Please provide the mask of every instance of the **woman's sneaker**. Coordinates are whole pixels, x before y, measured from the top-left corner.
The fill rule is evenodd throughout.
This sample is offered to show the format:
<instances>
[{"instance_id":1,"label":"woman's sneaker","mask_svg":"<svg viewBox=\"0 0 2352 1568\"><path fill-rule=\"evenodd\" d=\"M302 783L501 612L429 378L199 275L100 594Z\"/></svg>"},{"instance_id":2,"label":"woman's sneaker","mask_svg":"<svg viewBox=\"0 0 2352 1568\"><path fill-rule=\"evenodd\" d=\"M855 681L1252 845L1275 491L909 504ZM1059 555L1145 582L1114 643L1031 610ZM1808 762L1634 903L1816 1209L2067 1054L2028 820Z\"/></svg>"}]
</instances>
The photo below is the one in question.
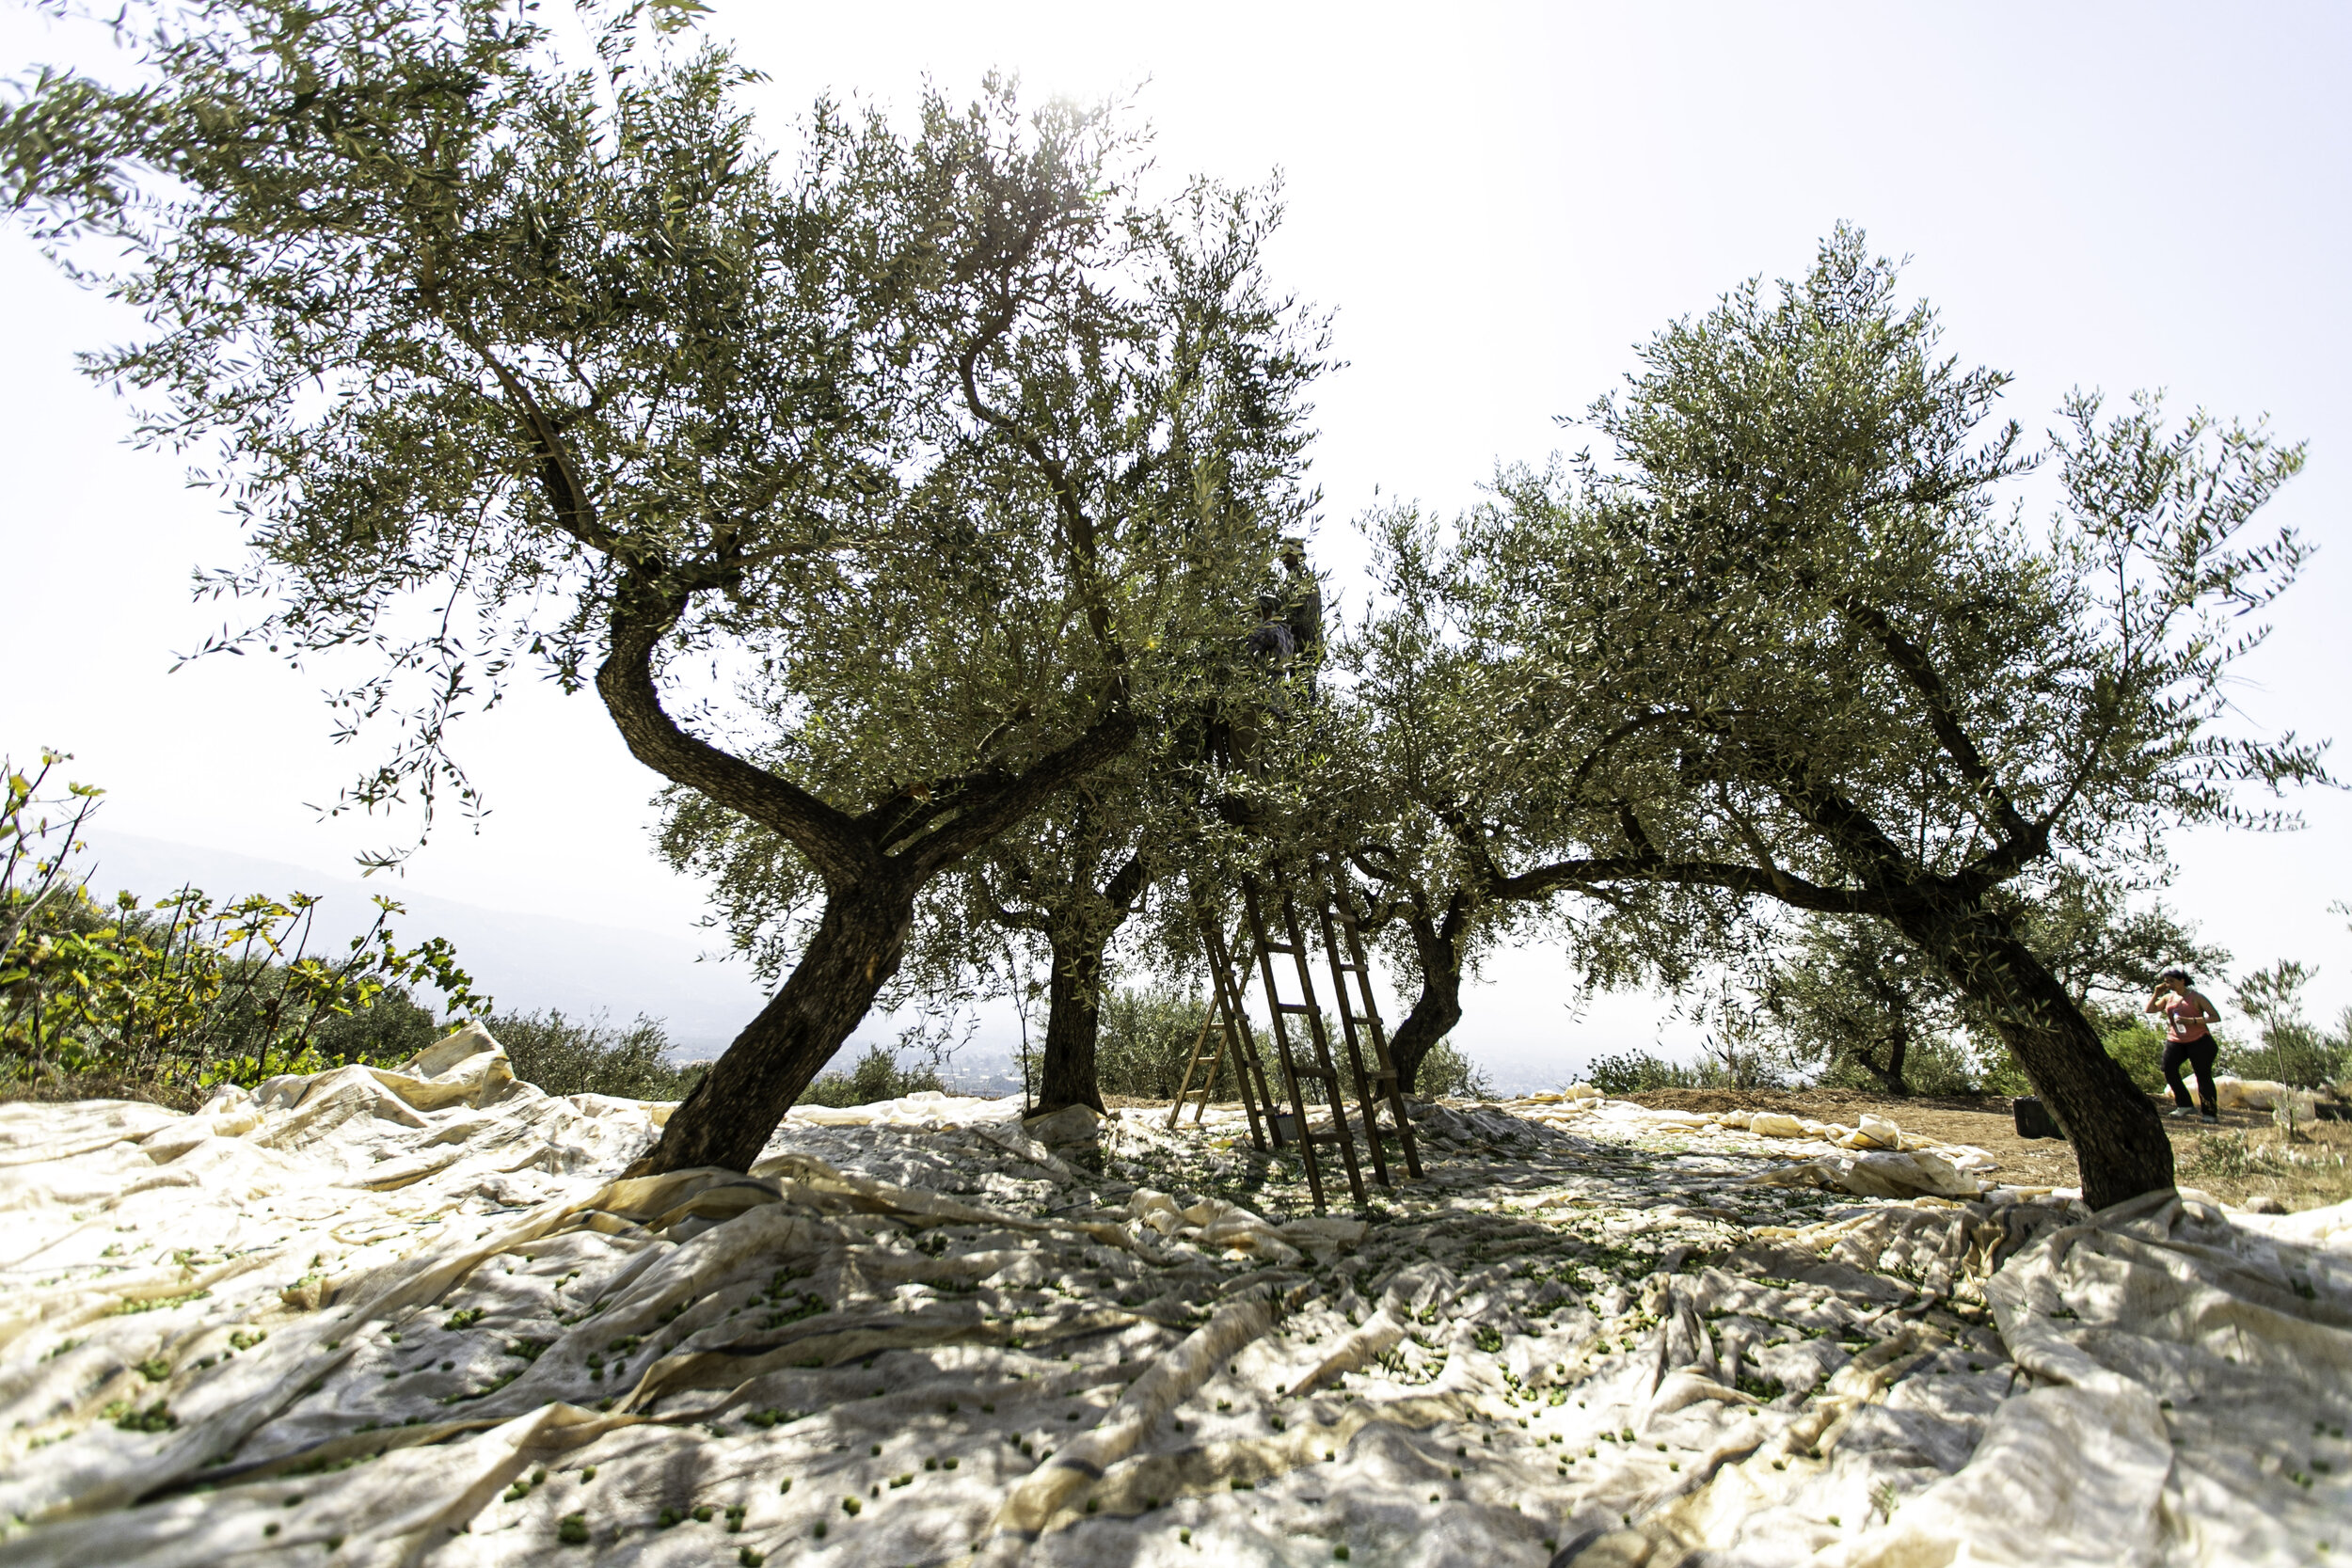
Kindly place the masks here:
<instances>
[{"instance_id":1,"label":"woman's sneaker","mask_svg":"<svg viewBox=\"0 0 2352 1568\"><path fill-rule=\"evenodd\" d=\"M2217 1114L2205 1113L2200 1116L2201 1122L2209 1125L2218 1125L2219 1119Z\"/></svg>"},{"instance_id":2,"label":"woman's sneaker","mask_svg":"<svg viewBox=\"0 0 2352 1568\"><path fill-rule=\"evenodd\" d=\"M2185 1117L2196 1114L2194 1107L2184 1105L2176 1105L2169 1111L2169 1115L2174 1117Z\"/></svg>"}]
</instances>

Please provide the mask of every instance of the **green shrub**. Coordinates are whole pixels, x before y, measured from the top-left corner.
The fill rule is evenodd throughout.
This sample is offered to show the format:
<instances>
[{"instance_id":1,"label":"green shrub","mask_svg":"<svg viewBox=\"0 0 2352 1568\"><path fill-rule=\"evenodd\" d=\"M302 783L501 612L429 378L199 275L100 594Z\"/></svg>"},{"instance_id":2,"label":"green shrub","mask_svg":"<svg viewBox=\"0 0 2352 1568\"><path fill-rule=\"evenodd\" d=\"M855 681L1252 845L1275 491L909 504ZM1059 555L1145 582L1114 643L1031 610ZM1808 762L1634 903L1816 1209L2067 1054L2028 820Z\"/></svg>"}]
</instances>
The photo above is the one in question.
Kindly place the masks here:
<instances>
[{"instance_id":1,"label":"green shrub","mask_svg":"<svg viewBox=\"0 0 2352 1568\"><path fill-rule=\"evenodd\" d=\"M1122 987L1106 994L1102 1001L1096 1059L1098 1086L1103 1093L1162 1101L1172 1100L1183 1085L1187 1062L1209 1009L1206 1003L1171 986ZM1216 1095L1224 1101L1238 1101L1234 1066L1230 1059L1217 1080Z\"/></svg>"},{"instance_id":2,"label":"green shrub","mask_svg":"<svg viewBox=\"0 0 2352 1568\"><path fill-rule=\"evenodd\" d=\"M1588 1064L1586 1081L1604 1095L1622 1095L1665 1089L1707 1087L1701 1069L1673 1062L1648 1052L1636 1050L1617 1054L1596 1057Z\"/></svg>"},{"instance_id":3,"label":"green shrub","mask_svg":"<svg viewBox=\"0 0 2352 1568\"><path fill-rule=\"evenodd\" d=\"M2013 1097L2033 1096L2038 1092L2022 1068L2004 1046L1991 1055L1980 1077L1980 1091L1989 1095Z\"/></svg>"},{"instance_id":4,"label":"green shrub","mask_svg":"<svg viewBox=\"0 0 2352 1568\"><path fill-rule=\"evenodd\" d=\"M1593 1058L1587 1065L1585 1081L1606 1095L1622 1095L1677 1089L1742 1089L1781 1088L1788 1084L1788 1070L1782 1058L1764 1050L1742 1048L1720 1049L1711 1045L1696 1061L1687 1064L1675 1062L1646 1051L1638 1050Z\"/></svg>"},{"instance_id":5,"label":"green shrub","mask_svg":"<svg viewBox=\"0 0 2352 1568\"><path fill-rule=\"evenodd\" d=\"M2352 1046L2342 1035L2333 1037L2300 1020L2286 1020L2263 1024L2259 1044L2235 1044L2224 1039L2219 1052L2219 1070L2244 1078L2272 1080L2305 1088L2321 1088L2352 1077Z\"/></svg>"},{"instance_id":6,"label":"green shrub","mask_svg":"<svg viewBox=\"0 0 2352 1568\"><path fill-rule=\"evenodd\" d=\"M1969 1097L1984 1092L1983 1075L1976 1059L1962 1041L1938 1037L1915 1042L1906 1065L1906 1079L1915 1095Z\"/></svg>"},{"instance_id":7,"label":"green shrub","mask_svg":"<svg viewBox=\"0 0 2352 1568\"><path fill-rule=\"evenodd\" d=\"M836 1071L821 1074L801 1097L801 1103L840 1108L873 1103L922 1091L942 1091L945 1086L935 1069L928 1064L903 1069L893 1053L879 1044L870 1046L847 1073Z\"/></svg>"},{"instance_id":8,"label":"green shrub","mask_svg":"<svg viewBox=\"0 0 2352 1568\"><path fill-rule=\"evenodd\" d=\"M2162 1069L2165 1042L2162 1034L2143 1019L2126 1016L2092 1021L2103 1025L2100 1037L2108 1054L2125 1069L2136 1086L2148 1094L2163 1093L2167 1087Z\"/></svg>"},{"instance_id":9,"label":"green shrub","mask_svg":"<svg viewBox=\"0 0 2352 1568\"><path fill-rule=\"evenodd\" d=\"M398 1063L417 1054L451 1031L437 1021L432 1011L417 1003L407 988L388 988L370 1006L326 1019L315 1031L314 1041L318 1053L345 1062Z\"/></svg>"},{"instance_id":10,"label":"green shrub","mask_svg":"<svg viewBox=\"0 0 2352 1568\"><path fill-rule=\"evenodd\" d=\"M594 1093L633 1099L666 1101L682 1100L704 1069L705 1063L677 1068L667 1061L669 1043L662 1023L641 1015L627 1028L612 1025L600 1015L584 1022L570 1019L559 1010L495 1015L485 1023L507 1053L515 1076L553 1095Z\"/></svg>"},{"instance_id":11,"label":"green shrub","mask_svg":"<svg viewBox=\"0 0 2352 1568\"><path fill-rule=\"evenodd\" d=\"M105 906L87 895L81 835L103 792L72 783L58 792L48 782L68 757L48 752L29 778L0 760L0 1077L15 1092L44 1094L109 1083L115 1091L181 1103L221 1083L251 1085L277 1074L318 1071L341 1059L396 1061L436 1031L406 988L422 981L443 991L451 1014L461 1018L482 1005L446 942L436 938L404 951L387 923L402 907L380 897L371 929L334 951L312 952L317 899L297 893L281 901L260 894L221 904L191 886L148 905L125 892Z\"/></svg>"},{"instance_id":12,"label":"green shrub","mask_svg":"<svg viewBox=\"0 0 2352 1568\"><path fill-rule=\"evenodd\" d=\"M1493 1098L1494 1088L1485 1072L1446 1037L1437 1041L1423 1057L1416 1077L1416 1094L1421 1097L1482 1100Z\"/></svg>"}]
</instances>

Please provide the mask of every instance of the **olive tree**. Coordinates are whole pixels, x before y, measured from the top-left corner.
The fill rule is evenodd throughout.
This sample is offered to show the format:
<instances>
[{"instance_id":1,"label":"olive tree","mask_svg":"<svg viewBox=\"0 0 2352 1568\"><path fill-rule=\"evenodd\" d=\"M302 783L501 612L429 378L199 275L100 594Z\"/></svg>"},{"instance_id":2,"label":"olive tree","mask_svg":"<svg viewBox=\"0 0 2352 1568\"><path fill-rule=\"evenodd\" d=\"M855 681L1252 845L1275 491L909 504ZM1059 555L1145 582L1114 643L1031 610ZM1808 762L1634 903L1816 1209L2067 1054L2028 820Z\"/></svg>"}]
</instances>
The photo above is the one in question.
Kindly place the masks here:
<instances>
[{"instance_id":1,"label":"olive tree","mask_svg":"<svg viewBox=\"0 0 2352 1568\"><path fill-rule=\"evenodd\" d=\"M1922 951L1883 921L1817 916L1804 919L1776 954L1763 981L1756 988L1759 1019L1795 1064L1834 1072L1843 1064L1857 1068L1888 1095L1908 1096L1914 1092L1915 1053L1932 1054L1953 1044L1963 1026L1961 1009L1947 981Z\"/></svg>"},{"instance_id":2,"label":"olive tree","mask_svg":"<svg viewBox=\"0 0 2352 1568\"><path fill-rule=\"evenodd\" d=\"M970 918L1018 933L1044 951L1047 1009L1036 1104L1044 1113L1081 1103L1104 1110L1096 1057L1113 941L1156 897L1158 917L1134 944L1172 973L1186 973L1202 955L1192 888L1230 889L1233 850L1246 844L1254 870L1295 850L1248 798L1249 774L1221 762L1220 743L1239 733L1252 748L1271 743L1284 719L1305 720L1311 692L1311 666L1301 667L1295 641L1275 659L1261 652L1275 606L1304 621L1299 604L1271 591L1260 598L1261 625L1237 645L1203 647L1202 703L1174 711L1116 762L1096 771L968 861L961 872ZM1282 557L1298 572L1303 552L1285 541ZM1223 814L1237 810L1248 826L1240 832Z\"/></svg>"},{"instance_id":3,"label":"olive tree","mask_svg":"<svg viewBox=\"0 0 2352 1568\"><path fill-rule=\"evenodd\" d=\"M822 896L789 975L672 1118L645 1167L745 1166L895 972L920 893L950 866L1126 749L1162 706L1195 702L1196 643L1238 635L1213 586L1263 568L1288 516L1320 338L1262 278L1265 203L1197 185L1172 203L1144 201L1139 144L1109 115L1058 105L1026 116L1000 84L966 108L928 94L912 127L817 104L791 159L766 149L739 98L745 67L673 25L699 8L675 0L586 8L596 56L568 64L526 0L198 0L131 7L126 86L42 70L0 119L0 169L18 217L85 277L144 312L142 339L90 357L92 372L134 393L149 444L217 447L208 470L247 526L251 558L214 582L271 606L238 641L296 657L355 653L365 672L337 701L353 725L391 715L402 738L347 802L368 808L470 789L449 751L451 720L527 672L595 692L637 760L802 858ZM739 736L738 697L790 732L765 751Z\"/></svg>"},{"instance_id":4,"label":"olive tree","mask_svg":"<svg viewBox=\"0 0 2352 1568\"><path fill-rule=\"evenodd\" d=\"M1549 752L1492 722L1492 670L1449 577L1462 567L1438 521L1415 506L1399 504L1360 520L1372 543L1373 602L1333 652L1341 674L1315 776L1329 780L1323 807L1327 838L1349 847L1346 860L1367 881L1362 910L1399 972L1417 977L1413 1001L1389 1042L1403 1088L1418 1089L1422 1065L1463 1019L1462 984L1483 955L1507 940L1543 939L1563 948L1565 969L1584 988L1687 983L1702 957L1722 951L1731 939L1719 900L1676 886L1581 886L1513 880L1504 865L1545 861L1574 847L1550 806Z\"/></svg>"},{"instance_id":5,"label":"olive tree","mask_svg":"<svg viewBox=\"0 0 2352 1568\"><path fill-rule=\"evenodd\" d=\"M1090 773L940 878L917 903L901 974L881 998L885 1005L957 1008L1021 983L1015 950L1043 951L1047 1009L1036 1105L1041 1112L1083 1103L1103 1111L1095 1060L1108 945L1151 888L1154 857L1147 857L1148 832L1136 811L1143 759L1130 752ZM669 802L662 845L675 865L710 879L733 946L750 957L764 977L779 975L807 941L811 912L822 902L808 864L788 844L700 797L678 793Z\"/></svg>"},{"instance_id":6,"label":"olive tree","mask_svg":"<svg viewBox=\"0 0 2352 1568\"><path fill-rule=\"evenodd\" d=\"M1541 763L1549 813L1580 852L1497 874L1514 891L1661 882L1888 923L1917 947L2001 1037L2073 1142L2094 1207L2172 1184L2170 1150L2153 1109L2106 1053L2074 997L2021 935L2000 890L2064 855L2101 864L2186 821L2283 826L2279 808L2244 804L2240 793L2326 781L2319 748L2292 736L2253 740L2228 731L2225 679L2265 633L2260 613L2295 577L2303 553L2292 531L2251 536L2253 515L2301 465L2303 449L2201 414L2169 422L2153 396L2111 416L2093 394L2071 396L2051 441L2058 510L2038 528L2002 500L2032 465L2017 425L1990 423L2007 377L1945 356L1932 311L1897 304L1897 270L1841 228L1805 277L1769 293L1754 281L1650 341L1626 388L1590 411L1610 457L1506 473L1466 527L1456 590L1485 668L1490 725Z\"/></svg>"},{"instance_id":7,"label":"olive tree","mask_svg":"<svg viewBox=\"0 0 2352 1568\"><path fill-rule=\"evenodd\" d=\"M1393 506L1360 524L1375 546L1374 578L1377 599L1337 651L1337 663L1348 677L1340 733L1346 761L1330 772L1342 790L1349 863L1376 890L1366 912L1381 927L1390 958L1419 979L1414 1000L1391 1035L1390 1053L1404 1092L1418 1092L1421 1064L1463 1019L1461 987L1479 952L1499 934L1476 865L1464 863L1448 831L1447 816L1460 800L1461 772L1450 766L1454 745L1474 742L1476 727L1457 709L1459 653L1444 638L1442 586L1434 575L1431 529L1416 509ZM1501 769L1481 768L1481 779L1495 778Z\"/></svg>"},{"instance_id":8,"label":"olive tree","mask_svg":"<svg viewBox=\"0 0 2352 1568\"><path fill-rule=\"evenodd\" d=\"M1151 887L1153 872L1146 834L1130 810L1135 781L1118 781L1104 788L1088 787L1103 779L1099 774L1011 833L1000 837L966 874L976 911L1008 930L1028 933L1044 947L1048 968L1046 1018L1036 1104L1041 1113L1083 1103L1100 1112L1103 1106L1096 1062L1107 947Z\"/></svg>"},{"instance_id":9,"label":"olive tree","mask_svg":"<svg viewBox=\"0 0 2352 1568\"><path fill-rule=\"evenodd\" d=\"M1113 942L1160 884L1166 891L1140 942L1159 968L1181 974L1201 960L1197 911L1184 893L1195 883L1225 892L1243 864L1254 875L1295 847L1276 828L1297 815L1266 810L1261 748L1289 753L1296 726L1279 720L1310 720L1311 673L1253 647L1285 596L1272 587L1259 597L1261 624L1249 636L1201 640L1191 677L1177 682L1131 746L961 862L919 901L904 970L882 998L889 1004L957 1010L980 994L1021 986L1019 952L1042 958L1046 1013L1036 1107L1045 1113L1078 1103L1104 1110L1095 1059ZM766 975L775 975L804 942L818 888L811 867L790 846L705 797L671 790L661 843L675 865L711 880L731 942ZM769 712L779 768L797 744L788 713ZM1302 572L1300 548L1284 540L1280 573L1264 562L1268 582L1293 582ZM1224 586L1238 626L1247 626L1248 573ZM1232 739L1243 736L1251 756L1237 760ZM1274 800L1296 794L1278 781Z\"/></svg>"}]
</instances>

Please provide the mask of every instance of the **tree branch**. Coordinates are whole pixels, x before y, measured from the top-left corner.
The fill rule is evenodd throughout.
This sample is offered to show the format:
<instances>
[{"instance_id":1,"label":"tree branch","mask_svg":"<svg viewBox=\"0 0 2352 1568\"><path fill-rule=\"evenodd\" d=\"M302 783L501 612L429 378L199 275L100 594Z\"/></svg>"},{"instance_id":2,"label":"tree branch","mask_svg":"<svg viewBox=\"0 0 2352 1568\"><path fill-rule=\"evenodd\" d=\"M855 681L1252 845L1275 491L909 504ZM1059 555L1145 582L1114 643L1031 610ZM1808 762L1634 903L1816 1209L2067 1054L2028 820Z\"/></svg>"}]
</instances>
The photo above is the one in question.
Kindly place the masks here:
<instances>
[{"instance_id":1,"label":"tree branch","mask_svg":"<svg viewBox=\"0 0 2352 1568\"><path fill-rule=\"evenodd\" d=\"M1741 744L1756 772L1802 819L1836 843L1841 853L1868 863L1876 874L1870 879L1886 887L1901 886L1910 880L1910 862L1899 845L1866 812L1836 792L1813 784L1800 759L1786 759L1777 752Z\"/></svg>"},{"instance_id":2,"label":"tree branch","mask_svg":"<svg viewBox=\"0 0 2352 1568\"><path fill-rule=\"evenodd\" d=\"M1719 794L1724 809L1738 830L1740 837L1762 869L1773 879L1776 889L1788 879L1755 826L1731 800L1728 789L1719 784Z\"/></svg>"},{"instance_id":3,"label":"tree branch","mask_svg":"<svg viewBox=\"0 0 2352 1568\"><path fill-rule=\"evenodd\" d=\"M663 594L634 570L618 586L610 616L612 646L595 679L597 690L633 756L670 781L687 786L783 835L802 851L832 888L866 879L882 871L886 863L855 820L803 789L684 731L661 705L651 663L654 650L684 611L686 596Z\"/></svg>"},{"instance_id":4,"label":"tree branch","mask_svg":"<svg viewBox=\"0 0 2352 1568\"><path fill-rule=\"evenodd\" d=\"M1776 897L1793 906L1819 912L1846 914L1882 912L1893 901L1876 892L1826 887L1783 873L1778 881L1756 866L1708 861L1669 861L1660 857L1636 855L1551 863L1500 880L1494 896L1529 902L1564 888L1591 889L1613 882L1638 880L1718 888L1735 893Z\"/></svg>"},{"instance_id":5,"label":"tree branch","mask_svg":"<svg viewBox=\"0 0 2352 1568\"><path fill-rule=\"evenodd\" d=\"M1008 436L1044 476L1062 523L1062 531L1073 570L1085 577L1088 622L1098 644L1117 661L1120 654L1110 635L1109 614L1091 582L1098 553L1093 523L1065 466L1045 450L1042 443L1019 421L991 406L978 391L976 373L978 357L985 348L1010 329L1014 310L1009 299L988 322L957 361L964 401L976 418Z\"/></svg>"},{"instance_id":6,"label":"tree branch","mask_svg":"<svg viewBox=\"0 0 2352 1568\"><path fill-rule=\"evenodd\" d=\"M992 920L1008 928L1025 930L1044 934L1051 932L1051 921L1043 911L1007 909L989 886L984 876L976 876L974 879L980 902Z\"/></svg>"},{"instance_id":7,"label":"tree branch","mask_svg":"<svg viewBox=\"0 0 2352 1568\"><path fill-rule=\"evenodd\" d=\"M1888 659L1920 694L1936 738L1968 784L1990 805L2004 839L2030 838L2035 831L2012 803L1954 713L1946 685L1925 650L1909 641L1883 611L1848 594L1841 599L1842 610L1875 637Z\"/></svg>"},{"instance_id":8,"label":"tree branch","mask_svg":"<svg viewBox=\"0 0 2352 1568\"><path fill-rule=\"evenodd\" d=\"M584 544L631 566L639 564L624 553L625 537L604 525L558 427L522 380L512 372L466 325L452 321L452 328L477 354L516 404L542 458L541 479L559 526Z\"/></svg>"},{"instance_id":9,"label":"tree branch","mask_svg":"<svg viewBox=\"0 0 2352 1568\"><path fill-rule=\"evenodd\" d=\"M1104 715L1072 741L1037 761L1029 768L964 806L937 828L932 836L902 851L918 874L926 877L1004 832L1052 796L1131 746L1140 729L1134 716L1120 708Z\"/></svg>"},{"instance_id":10,"label":"tree branch","mask_svg":"<svg viewBox=\"0 0 2352 1568\"><path fill-rule=\"evenodd\" d=\"M1438 927L1438 934L1448 942L1457 946L1474 909L1466 891L1457 889L1449 897L1444 914Z\"/></svg>"}]
</instances>

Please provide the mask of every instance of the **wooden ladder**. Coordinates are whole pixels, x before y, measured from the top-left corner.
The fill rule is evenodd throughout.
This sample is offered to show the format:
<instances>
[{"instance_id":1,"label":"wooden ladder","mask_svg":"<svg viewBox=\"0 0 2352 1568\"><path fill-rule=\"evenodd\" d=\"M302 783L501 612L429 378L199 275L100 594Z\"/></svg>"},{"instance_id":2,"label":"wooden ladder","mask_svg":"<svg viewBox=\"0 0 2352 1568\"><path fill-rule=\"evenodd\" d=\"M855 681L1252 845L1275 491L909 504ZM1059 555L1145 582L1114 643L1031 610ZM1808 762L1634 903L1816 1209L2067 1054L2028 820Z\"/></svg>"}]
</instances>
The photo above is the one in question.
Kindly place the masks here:
<instances>
[{"instance_id":1,"label":"wooden ladder","mask_svg":"<svg viewBox=\"0 0 2352 1568\"><path fill-rule=\"evenodd\" d=\"M1241 879L1242 899L1259 969L1263 977L1275 1041L1311 1199L1317 1214L1327 1207L1317 1147L1337 1146L1356 1207L1365 1207L1367 1193L1347 1113L1345 1086L1333 1061L1328 1037L1317 1001L1308 946L1289 883L1278 883L1272 902L1281 925L1270 935L1265 915L1266 898L1253 876ZM1332 1120L1332 1131L1322 1133L1311 1132L1301 1079L1320 1083ZM1300 1002L1283 1002L1274 959L1278 954L1292 958ZM1293 1048L1288 1019L1304 1018L1313 1060L1303 1065ZM1375 1141L1372 1155L1384 1186L1388 1182ZM1281 1141L1279 1115L1275 1119L1278 1142Z\"/></svg>"},{"instance_id":2,"label":"wooden ladder","mask_svg":"<svg viewBox=\"0 0 2352 1568\"><path fill-rule=\"evenodd\" d=\"M1230 1054L1254 1148L1263 1152L1268 1148L1266 1133L1272 1132L1278 1146L1281 1141L1279 1129L1272 1126L1274 1103L1245 1008L1247 972L1236 978L1221 919L1215 915L1204 896L1196 892L1194 902L1212 978L1213 1003L1196 1040L1167 1126L1172 1131L1194 1090L1195 1075L1205 1068L1194 1102L1196 1126L1201 1121L1226 1060ZM1213 1028L1217 1038L1214 1050L1205 1049ZM1266 1116L1262 1125L1259 1104L1264 1104Z\"/></svg>"},{"instance_id":3,"label":"wooden ladder","mask_svg":"<svg viewBox=\"0 0 2352 1568\"><path fill-rule=\"evenodd\" d=\"M1385 1100L1409 1180L1421 1180L1423 1175L1411 1125L1372 987L1354 890L1338 855L1326 856L1319 878L1321 935L1329 961L1347 1053L1355 1077L1375 1177L1383 1185L1391 1185L1381 1145L1378 1105ZM1367 1075L1360 1041L1371 1044L1374 1068Z\"/></svg>"}]
</instances>

